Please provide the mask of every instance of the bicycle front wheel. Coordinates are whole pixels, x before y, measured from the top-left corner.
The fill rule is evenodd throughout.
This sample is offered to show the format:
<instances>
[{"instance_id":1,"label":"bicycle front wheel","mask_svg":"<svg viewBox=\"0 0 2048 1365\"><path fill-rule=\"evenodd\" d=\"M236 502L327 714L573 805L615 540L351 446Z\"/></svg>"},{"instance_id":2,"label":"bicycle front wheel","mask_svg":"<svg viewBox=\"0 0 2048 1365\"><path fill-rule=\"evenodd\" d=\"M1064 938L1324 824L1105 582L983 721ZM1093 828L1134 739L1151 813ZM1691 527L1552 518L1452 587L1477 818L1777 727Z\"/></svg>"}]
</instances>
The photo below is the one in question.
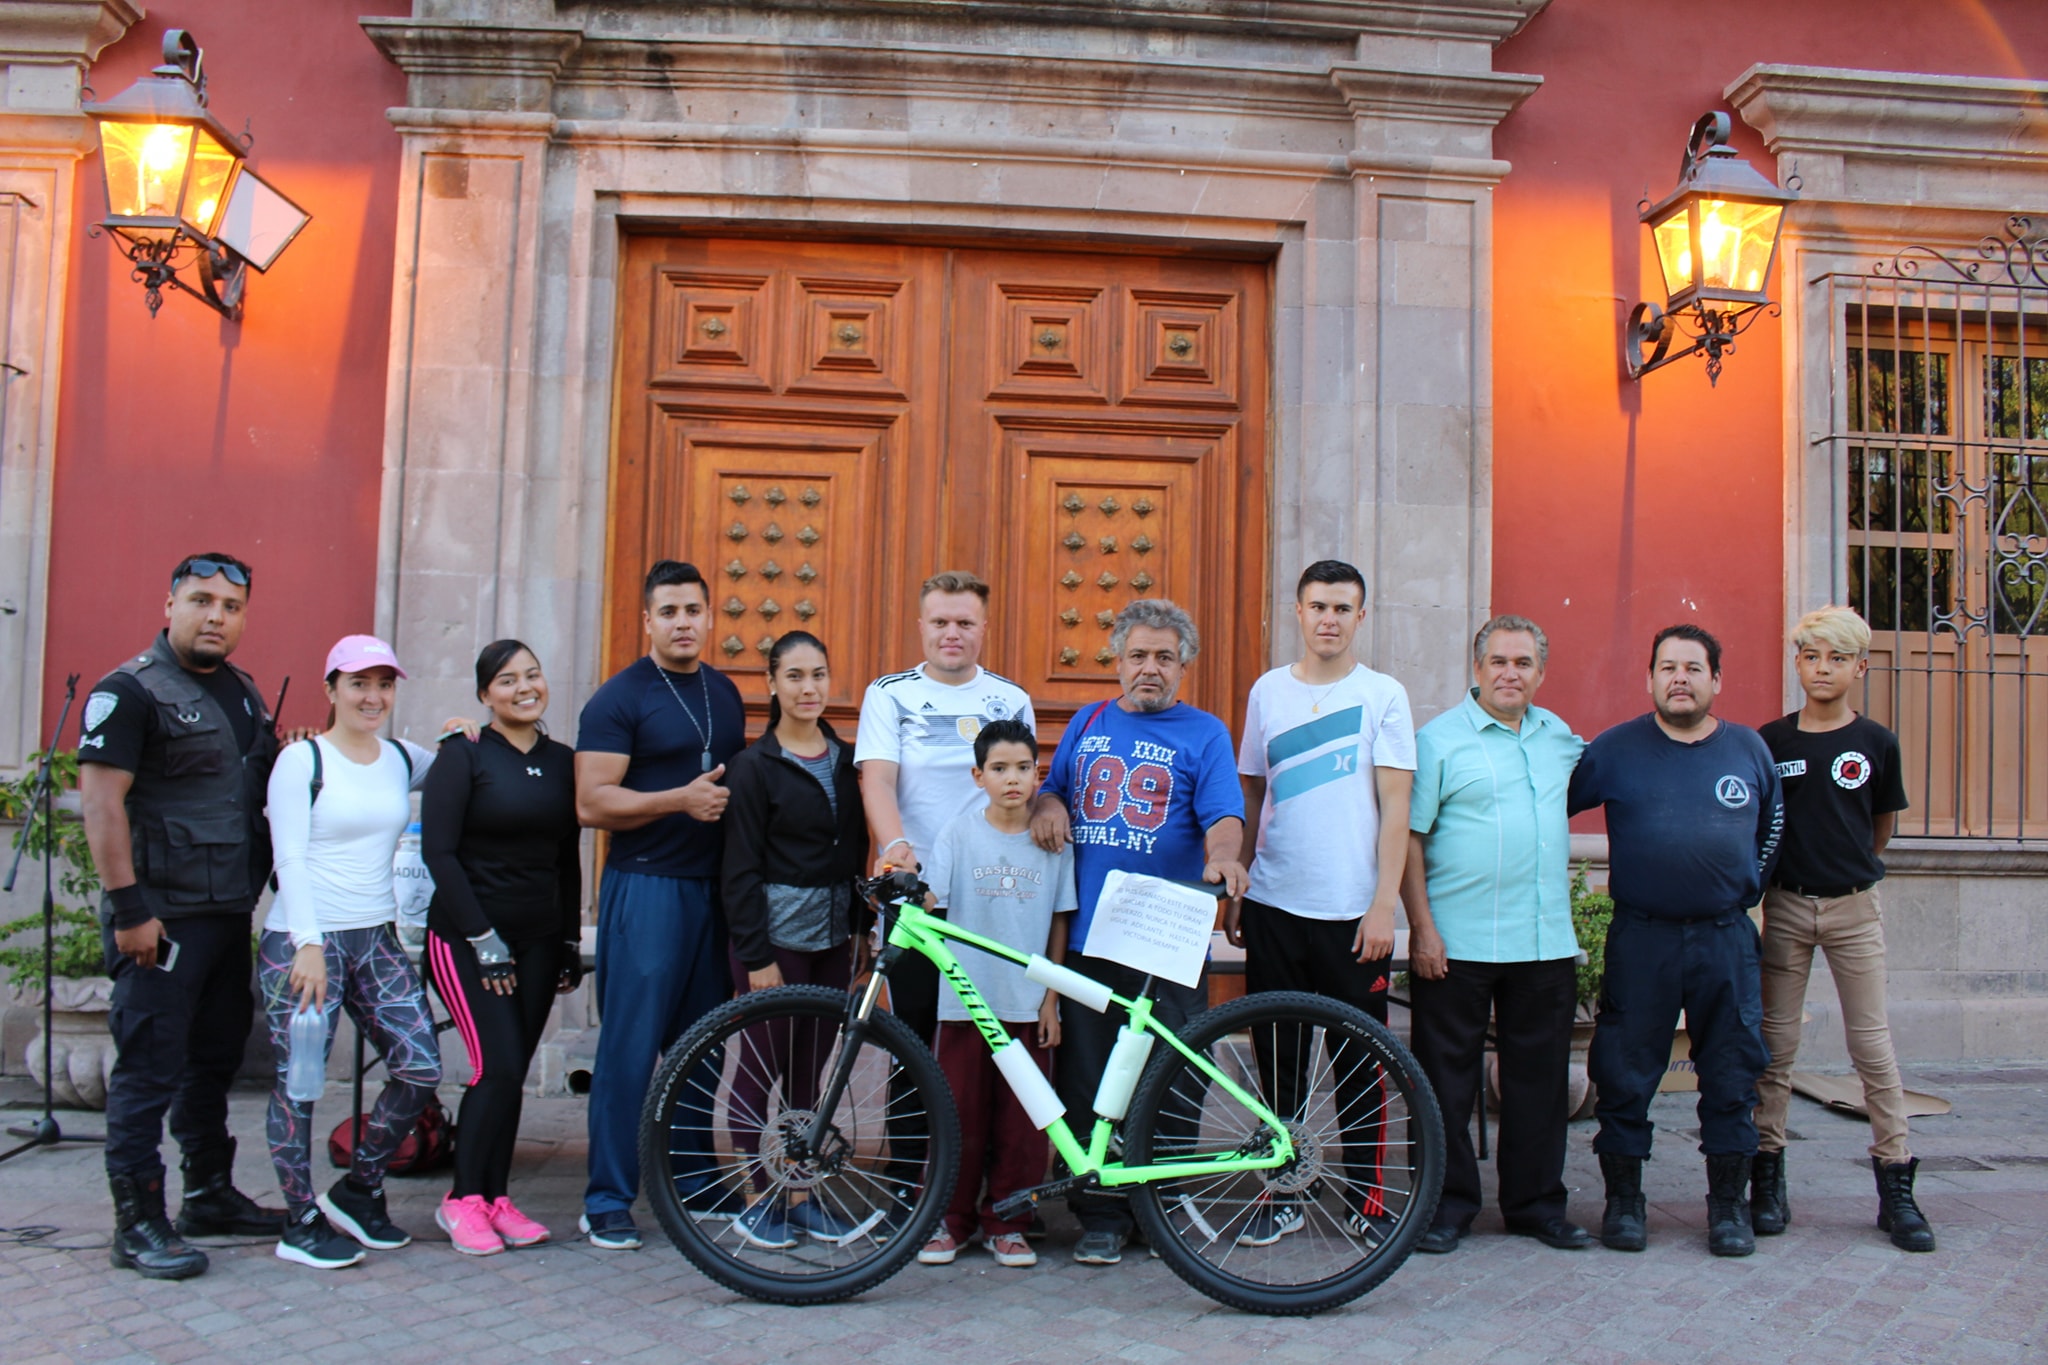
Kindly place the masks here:
<instances>
[{"instance_id":1,"label":"bicycle front wheel","mask_svg":"<svg viewBox=\"0 0 2048 1365\"><path fill-rule=\"evenodd\" d=\"M849 994L818 987L788 987L745 994L706 1015L665 1056L650 1087L640 1125L641 1169L649 1178L650 1202L664 1230L683 1255L714 1281L751 1298L789 1304L828 1302L861 1293L897 1272L931 1236L951 1196L958 1159L959 1125L953 1101L936 1061L911 1029L890 1013L874 1011L857 1046L851 1045ZM824 1124L814 1125L823 1092L843 1057L850 1062L847 1084Z\"/></svg>"},{"instance_id":2,"label":"bicycle front wheel","mask_svg":"<svg viewBox=\"0 0 2048 1365\"><path fill-rule=\"evenodd\" d=\"M1389 1031L1361 1011L1323 996L1275 992L1248 996L1197 1016L1180 1035L1184 1043L1286 1121L1296 1155L1279 1169L1170 1179L1133 1188L1130 1201L1150 1243L1182 1278L1212 1299L1241 1309L1268 1314L1306 1314L1337 1306L1366 1293L1399 1267L1428 1226L1440 1193L1445 1158L1437 1099L1410 1053ZM1158 1045L1134 1096L1125 1144L1127 1165L1164 1164L1258 1148L1266 1127L1240 1102L1164 1043Z\"/></svg>"}]
</instances>

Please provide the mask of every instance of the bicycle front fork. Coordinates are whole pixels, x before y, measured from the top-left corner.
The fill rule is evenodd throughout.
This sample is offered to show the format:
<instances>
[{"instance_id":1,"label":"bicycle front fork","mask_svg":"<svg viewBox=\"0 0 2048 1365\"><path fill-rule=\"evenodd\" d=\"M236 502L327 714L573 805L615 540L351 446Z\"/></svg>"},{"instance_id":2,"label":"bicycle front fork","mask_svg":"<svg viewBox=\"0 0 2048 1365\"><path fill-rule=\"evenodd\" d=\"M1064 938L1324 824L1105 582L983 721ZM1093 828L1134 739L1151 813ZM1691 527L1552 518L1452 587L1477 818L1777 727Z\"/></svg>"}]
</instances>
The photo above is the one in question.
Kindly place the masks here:
<instances>
[{"instance_id":1,"label":"bicycle front fork","mask_svg":"<svg viewBox=\"0 0 2048 1365\"><path fill-rule=\"evenodd\" d=\"M842 1036L842 1045L824 1089L818 1097L812 1119L803 1132L791 1135L786 1146L793 1160L832 1160L845 1145L831 1119L850 1081L852 1070L870 1030L870 1021L883 984L901 949L885 947L862 990L853 996Z\"/></svg>"}]
</instances>

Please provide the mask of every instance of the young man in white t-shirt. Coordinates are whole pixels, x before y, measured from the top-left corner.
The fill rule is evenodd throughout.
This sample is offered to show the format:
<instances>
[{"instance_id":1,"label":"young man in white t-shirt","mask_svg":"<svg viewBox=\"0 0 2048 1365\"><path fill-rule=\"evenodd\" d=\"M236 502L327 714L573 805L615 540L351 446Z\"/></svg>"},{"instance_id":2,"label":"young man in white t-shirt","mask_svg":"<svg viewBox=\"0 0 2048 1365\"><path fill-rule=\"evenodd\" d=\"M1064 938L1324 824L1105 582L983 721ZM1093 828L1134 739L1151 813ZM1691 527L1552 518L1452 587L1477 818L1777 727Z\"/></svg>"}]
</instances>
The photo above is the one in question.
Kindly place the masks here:
<instances>
[{"instance_id":1,"label":"young man in white t-shirt","mask_svg":"<svg viewBox=\"0 0 2048 1365\"><path fill-rule=\"evenodd\" d=\"M919 630L926 659L917 667L878 679L867 688L860 711L854 756L870 831L878 856L877 870L920 867L932 854L939 831L957 814L983 809L988 797L973 781L973 743L985 723L1013 718L1036 730L1029 696L1015 684L980 667L979 660L987 636L989 585L971 572L947 570L923 582L919 600ZM929 1041L935 1031L938 979L924 959L907 956L890 977L894 1012Z\"/></svg>"},{"instance_id":2,"label":"young man in white t-shirt","mask_svg":"<svg viewBox=\"0 0 2048 1365\"><path fill-rule=\"evenodd\" d=\"M1362 1009L1384 1024L1416 751L1408 698L1402 684L1355 661L1351 646L1363 617L1367 585L1355 566L1326 559L1308 566L1298 581L1296 611L1306 649L1298 662L1261 675L1250 692L1238 763L1248 814L1244 845L1250 885L1243 899L1226 909L1226 935L1245 949L1247 991L1289 990L1321 993ZM1370 1115L1380 1107L1365 1058L1333 1058L1348 1149L1340 1192L1355 1236L1379 1236L1383 1230L1376 1164L1368 1153L1380 1139ZM1283 1113L1298 1112L1309 1100L1305 1074L1310 1059L1283 1044L1272 1059L1260 1058L1269 1097ZM1277 1199L1252 1220L1239 1242L1264 1246L1304 1226L1304 1216L1291 1200Z\"/></svg>"},{"instance_id":3,"label":"young man in white t-shirt","mask_svg":"<svg viewBox=\"0 0 2048 1365\"><path fill-rule=\"evenodd\" d=\"M868 686L860 710L855 748L862 798L880 872L888 868L920 868L933 854L940 831L958 814L984 809L989 798L974 781L974 741L985 723L1014 718L1036 731L1029 695L1014 683L980 667L979 659L987 636L989 585L970 571L945 571L928 578L920 588L918 625L925 658L917 667L880 678ZM890 974L891 1010L929 1044L935 1040L940 982L935 968L922 957L907 953ZM921 1115L891 1118L890 1133L907 1145L923 1133Z\"/></svg>"}]
</instances>

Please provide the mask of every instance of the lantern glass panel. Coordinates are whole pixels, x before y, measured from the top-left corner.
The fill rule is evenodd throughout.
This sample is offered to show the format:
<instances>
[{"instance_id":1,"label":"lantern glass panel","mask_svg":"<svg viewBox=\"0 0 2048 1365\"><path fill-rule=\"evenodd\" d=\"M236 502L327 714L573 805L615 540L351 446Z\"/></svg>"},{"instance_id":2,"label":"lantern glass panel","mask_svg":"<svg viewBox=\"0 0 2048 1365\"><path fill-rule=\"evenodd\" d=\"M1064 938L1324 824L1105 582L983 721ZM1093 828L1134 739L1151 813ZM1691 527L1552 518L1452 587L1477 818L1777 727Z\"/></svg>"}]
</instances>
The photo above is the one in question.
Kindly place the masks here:
<instances>
[{"instance_id":1,"label":"lantern glass panel","mask_svg":"<svg viewBox=\"0 0 2048 1365\"><path fill-rule=\"evenodd\" d=\"M212 236L228 197L227 190L238 159L237 153L222 144L209 132L200 128L194 142L190 182L186 193L184 218L204 235Z\"/></svg>"},{"instance_id":2,"label":"lantern glass panel","mask_svg":"<svg viewBox=\"0 0 2048 1365\"><path fill-rule=\"evenodd\" d=\"M1653 225L1653 236L1664 281L1667 300L1693 288L1694 274L1688 204L1681 200L1664 219Z\"/></svg>"},{"instance_id":3,"label":"lantern glass panel","mask_svg":"<svg viewBox=\"0 0 2048 1365\"><path fill-rule=\"evenodd\" d=\"M117 218L176 217L190 159L194 129L187 125L104 121L100 126L110 216Z\"/></svg>"},{"instance_id":4,"label":"lantern glass panel","mask_svg":"<svg viewBox=\"0 0 2048 1365\"><path fill-rule=\"evenodd\" d=\"M1708 199L1700 201L1701 286L1706 290L1743 294L1762 294L1765 284L1783 205Z\"/></svg>"}]
</instances>

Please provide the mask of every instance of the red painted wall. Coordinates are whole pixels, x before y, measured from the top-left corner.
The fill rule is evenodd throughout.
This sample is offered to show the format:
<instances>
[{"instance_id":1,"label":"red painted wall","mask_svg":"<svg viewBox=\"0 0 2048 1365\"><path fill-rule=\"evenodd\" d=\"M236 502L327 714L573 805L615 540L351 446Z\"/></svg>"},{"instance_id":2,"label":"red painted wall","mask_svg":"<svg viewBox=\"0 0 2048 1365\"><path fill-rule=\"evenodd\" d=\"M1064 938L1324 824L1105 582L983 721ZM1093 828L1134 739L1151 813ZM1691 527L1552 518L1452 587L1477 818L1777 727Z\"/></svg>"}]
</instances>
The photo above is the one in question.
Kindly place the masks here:
<instances>
[{"instance_id":1,"label":"red painted wall","mask_svg":"<svg viewBox=\"0 0 2048 1365\"><path fill-rule=\"evenodd\" d=\"M113 96L158 63L164 29L189 28L204 47L211 108L234 131L249 123L256 140L248 164L314 217L266 276L251 273L245 320L230 324L192 298L170 290L153 321L126 262L104 237L74 242L57 438L44 724L54 723L66 672L83 673L81 688L147 642L160 625L169 569L186 553L216 549L238 554L257 570L247 634L236 657L272 695L285 673L294 677L287 721L317 720L318 672L333 639L372 624L399 144L382 111L405 102L405 78L371 46L356 22L361 14L410 12L404 0L178 0L158 6L95 63L87 79L101 96ZM96 222L105 211L97 152L80 165L78 222Z\"/></svg>"},{"instance_id":2,"label":"red painted wall","mask_svg":"<svg viewBox=\"0 0 2048 1365\"><path fill-rule=\"evenodd\" d=\"M1784 598L1780 322L1762 318L1728 359L1717 390L1709 387L1701 360L1682 361L1632 383L1619 370L1619 331L1635 301L1663 298L1636 202L1672 189L1690 125L1702 112L1730 108L1720 92L1752 63L1768 62L2010 77L2048 78L2048 4L2033 0L1722 0L1703 5L1666 0L1555 0L1524 32L1498 49L1496 69L1541 74L1545 85L1501 125L1495 148L1514 168L1495 195L1494 609L1531 615L1552 637L1552 660L1542 700L1587 735L1646 709L1647 645L1659 627L1694 620L1724 641L1723 716L1754 725L1779 712ZM1776 175L1759 137L1738 120L1734 144L1759 170Z\"/></svg>"}]
</instances>

